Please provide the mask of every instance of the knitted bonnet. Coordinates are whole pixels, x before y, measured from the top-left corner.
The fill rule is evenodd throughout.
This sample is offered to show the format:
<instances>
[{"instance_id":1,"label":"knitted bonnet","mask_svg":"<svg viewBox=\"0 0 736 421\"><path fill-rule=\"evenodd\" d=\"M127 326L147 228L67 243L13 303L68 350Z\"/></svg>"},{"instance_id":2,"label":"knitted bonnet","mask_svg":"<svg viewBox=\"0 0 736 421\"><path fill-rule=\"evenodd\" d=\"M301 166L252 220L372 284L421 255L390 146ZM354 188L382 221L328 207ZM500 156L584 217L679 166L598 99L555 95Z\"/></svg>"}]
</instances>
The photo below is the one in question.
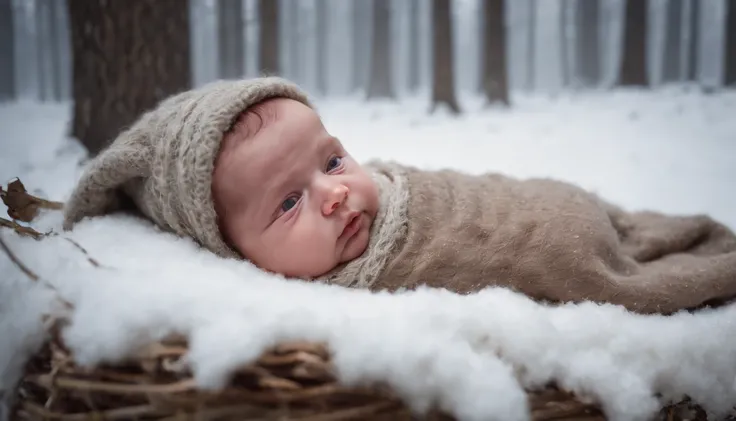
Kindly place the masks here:
<instances>
[{"instance_id":1,"label":"knitted bonnet","mask_svg":"<svg viewBox=\"0 0 736 421\"><path fill-rule=\"evenodd\" d=\"M240 257L237 253L227 246L219 231L211 190L212 174L222 138L240 114L251 106L271 98L289 98L311 106L306 94L295 84L277 77L264 77L247 80L224 80L213 82L199 88L176 94L162 101L156 108L145 113L88 164L65 206L63 228L68 230L84 217L100 215L119 209L122 204L120 193L130 197L140 211L162 229L192 238L211 251L223 257Z\"/></svg>"}]
</instances>

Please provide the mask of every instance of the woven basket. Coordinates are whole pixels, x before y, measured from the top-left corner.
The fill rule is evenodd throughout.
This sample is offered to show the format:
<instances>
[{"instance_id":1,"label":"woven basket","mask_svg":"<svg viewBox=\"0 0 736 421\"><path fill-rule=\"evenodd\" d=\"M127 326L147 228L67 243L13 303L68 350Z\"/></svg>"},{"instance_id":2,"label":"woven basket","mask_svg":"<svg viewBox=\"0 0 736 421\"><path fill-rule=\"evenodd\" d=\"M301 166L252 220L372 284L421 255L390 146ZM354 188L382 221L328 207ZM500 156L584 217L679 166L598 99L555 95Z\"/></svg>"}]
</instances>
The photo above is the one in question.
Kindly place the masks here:
<instances>
[{"instance_id":1,"label":"woven basket","mask_svg":"<svg viewBox=\"0 0 736 421\"><path fill-rule=\"evenodd\" d=\"M190 374L178 361L187 351L186 342L180 341L155 343L138 358L116 366L102 365L88 371L76 365L71 356L58 339L53 339L28 363L23 379L19 385L13 419L24 420L243 420L401 420L418 419L388 388L379 385L369 388L346 388L337 384L327 349L319 344L307 343L291 343L279 345L265 353L254 363L240 368L224 390L213 393L198 390ZM596 404L583 402L571 394L551 386L543 390L527 392L533 420L606 420ZM688 402L683 402L662 409L655 419L668 420L708 420L703 410ZM449 415L434 411L422 419L437 420L453 420Z\"/></svg>"}]
</instances>

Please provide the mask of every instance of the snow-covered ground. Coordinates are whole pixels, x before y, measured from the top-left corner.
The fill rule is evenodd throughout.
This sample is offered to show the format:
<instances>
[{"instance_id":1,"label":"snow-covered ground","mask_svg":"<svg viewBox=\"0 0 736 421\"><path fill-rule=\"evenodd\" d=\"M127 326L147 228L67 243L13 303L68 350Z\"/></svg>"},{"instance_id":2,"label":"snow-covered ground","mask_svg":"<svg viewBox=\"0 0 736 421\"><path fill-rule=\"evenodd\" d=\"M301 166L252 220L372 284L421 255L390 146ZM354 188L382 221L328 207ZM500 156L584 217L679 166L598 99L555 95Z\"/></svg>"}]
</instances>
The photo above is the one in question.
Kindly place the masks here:
<instances>
[{"instance_id":1,"label":"snow-covered ground","mask_svg":"<svg viewBox=\"0 0 736 421\"><path fill-rule=\"evenodd\" d=\"M552 380L603 399L607 412L617 420L641 419L654 409L653 390L670 396L686 393L720 411L736 405L736 306L694 316L682 315L666 318L636 316L608 306L574 306L558 309L544 308L505 291L491 290L465 297L431 291L385 295L294 282L268 276L245 263L226 262L196 249L190 241L159 233L143 221L117 216L86 221L68 235L86 248L105 267L93 268L72 245L57 237L37 242L3 229L0 234L20 258L77 308L64 338L80 362L89 364L119 356L174 329L192 337L190 361L201 386L218 386L230 369L252 358L272 342L292 338L327 341L335 353L340 378L347 382L386 380L418 409L434 400L461 419L525 419L528 415L521 387ZM556 98L518 97L513 110L483 109L479 100L463 97L464 115L454 118L442 112L428 116L425 98L369 105L349 99L319 101L326 125L358 159L387 158L428 168L451 167L471 172L498 171L517 176L549 176L576 182L629 209L652 209L676 213L707 213L736 228L736 92L708 96L675 88L652 93L618 91L560 96ZM0 107L0 182L18 176L33 193L64 201L79 173L84 149L64 135L69 116L68 106L23 103ZM39 313L46 311L49 295L38 289L0 252L0 392L10 387L23 357L39 343ZM33 224L40 230L59 229L60 215L51 212ZM527 367L530 377L519 380L512 376L511 365ZM500 349L503 360L493 356Z\"/></svg>"}]
</instances>

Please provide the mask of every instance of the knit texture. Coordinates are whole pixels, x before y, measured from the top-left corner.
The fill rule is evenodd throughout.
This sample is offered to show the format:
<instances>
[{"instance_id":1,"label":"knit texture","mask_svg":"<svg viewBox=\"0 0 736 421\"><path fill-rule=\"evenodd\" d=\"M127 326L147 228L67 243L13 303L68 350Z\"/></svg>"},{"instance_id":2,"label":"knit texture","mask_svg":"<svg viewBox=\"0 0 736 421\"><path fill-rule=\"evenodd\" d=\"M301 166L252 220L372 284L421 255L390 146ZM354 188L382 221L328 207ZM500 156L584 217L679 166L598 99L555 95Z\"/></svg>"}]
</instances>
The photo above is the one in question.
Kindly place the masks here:
<instances>
[{"instance_id":1,"label":"knit texture","mask_svg":"<svg viewBox=\"0 0 736 421\"><path fill-rule=\"evenodd\" d=\"M331 273L328 281L342 285L392 291L426 286L446 289L459 293L471 293L490 286L506 287L540 301L557 303L589 301L616 304L634 312L666 314L729 300L736 295L736 237L728 228L704 215L673 216L650 212L627 212L574 185L549 179L520 180L497 174L471 175L453 171L427 171L394 164L381 167L381 174L390 182L386 193L382 193L382 215L374 224L368 249L361 258ZM384 195L397 198L396 202L383 200Z\"/></svg>"},{"instance_id":2,"label":"knit texture","mask_svg":"<svg viewBox=\"0 0 736 421\"><path fill-rule=\"evenodd\" d=\"M143 114L131 127L120 134L111 145L91 161L81 177L64 209L64 229L71 229L75 223L86 217L100 215L117 210L121 205L121 192L133 200L138 209L162 229L192 238L208 249L221 256L239 258L238 253L228 247L220 234L211 189L214 164L223 137L241 113L251 106L271 98L289 98L311 106L306 94L294 84L278 77L266 77L248 80L221 80L167 98L154 109Z\"/></svg>"},{"instance_id":3,"label":"knit texture","mask_svg":"<svg viewBox=\"0 0 736 421\"><path fill-rule=\"evenodd\" d=\"M406 236L407 224L408 187L406 178L399 167L390 164L374 161L363 166L371 175L379 191L379 208L372 224L369 236L369 245L366 251L359 257L341 265L319 278L320 281L345 287L364 288L371 288L381 272L386 266L389 260L401 245Z\"/></svg>"}]
</instances>

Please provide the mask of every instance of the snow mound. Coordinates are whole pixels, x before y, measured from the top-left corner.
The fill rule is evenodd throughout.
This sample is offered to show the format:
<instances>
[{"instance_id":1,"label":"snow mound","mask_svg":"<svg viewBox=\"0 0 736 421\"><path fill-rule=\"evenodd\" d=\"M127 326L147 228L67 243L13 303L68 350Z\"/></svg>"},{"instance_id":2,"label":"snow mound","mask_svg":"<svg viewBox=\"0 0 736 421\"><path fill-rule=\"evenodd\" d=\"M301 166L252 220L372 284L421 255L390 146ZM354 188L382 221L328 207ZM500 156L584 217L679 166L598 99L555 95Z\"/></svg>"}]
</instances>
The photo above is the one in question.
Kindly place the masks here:
<instances>
[{"instance_id":1,"label":"snow mound","mask_svg":"<svg viewBox=\"0 0 736 421\"><path fill-rule=\"evenodd\" d=\"M325 342L333 354L339 380L350 386L378 381L387 383L418 412L436 404L462 420L504 419L523 420L530 418L524 389L555 381L574 392L598 399L611 419L628 420L647 419L659 406L655 393L674 400L688 395L715 413L725 413L736 404L736 305L694 314L683 313L668 317L635 315L615 306L587 304L547 307L508 290L492 288L467 296L429 289L398 293L373 293L287 279L261 271L247 263L224 260L197 248L194 242L161 232L140 218L118 215L84 221L67 236L84 247L102 266L94 267L78 249L59 235L38 241L3 232L3 238L25 264L75 307L62 337L82 366L117 361L172 333L185 334L190 340L188 359L199 387L206 389L222 388L238 366L253 361L269 347L283 341L298 340ZM0 370L7 377L0 385L7 388L18 373L18 363L37 348L43 337L41 315L51 312L49 291L16 269L4 272L3 287L3 318L0 351ZM39 225L59 232L59 213L44 215Z\"/></svg>"}]
</instances>

